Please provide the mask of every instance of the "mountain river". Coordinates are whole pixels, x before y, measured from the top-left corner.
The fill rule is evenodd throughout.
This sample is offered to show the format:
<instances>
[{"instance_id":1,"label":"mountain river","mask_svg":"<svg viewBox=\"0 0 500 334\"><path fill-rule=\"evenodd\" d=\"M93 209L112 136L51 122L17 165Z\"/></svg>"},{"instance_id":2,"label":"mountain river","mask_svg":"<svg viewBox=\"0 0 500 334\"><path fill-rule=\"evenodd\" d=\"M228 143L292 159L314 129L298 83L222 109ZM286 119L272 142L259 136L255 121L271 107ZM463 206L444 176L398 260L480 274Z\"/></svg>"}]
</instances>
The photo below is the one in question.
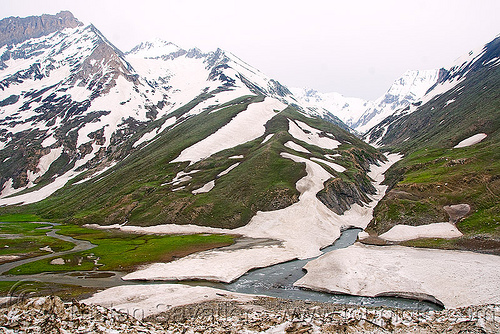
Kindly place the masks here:
<instances>
[{"instance_id":1,"label":"mountain river","mask_svg":"<svg viewBox=\"0 0 500 334\"><path fill-rule=\"evenodd\" d=\"M38 260L55 257L92 249L95 245L89 242L57 234L56 224L50 224L53 226L46 227L48 236L75 243L75 248L67 251L48 254L42 256L10 262L0 265L0 281L17 281L22 282L33 281L64 284L87 287L106 288L121 285L144 284L164 284L181 283L191 285L202 285L242 293L257 294L288 299L296 299L354 305L375 306L386 306L405 309L424 310L440 310L442 307L430 302L394 297L366 297L319 292L301 289L292 285L306 273L302 269L310 259L290 261L263 268L251 270L231 284L204 281L174 282L155 281L149 282L125 281L120 278L127 273L112 271L77 271L62 273L45 273L33 275L7 275L6 272L20 265ZM355 242L361 229L346 229L335 243L323 249L323 253L350 246Z\"/></svg>"}]
</instances>

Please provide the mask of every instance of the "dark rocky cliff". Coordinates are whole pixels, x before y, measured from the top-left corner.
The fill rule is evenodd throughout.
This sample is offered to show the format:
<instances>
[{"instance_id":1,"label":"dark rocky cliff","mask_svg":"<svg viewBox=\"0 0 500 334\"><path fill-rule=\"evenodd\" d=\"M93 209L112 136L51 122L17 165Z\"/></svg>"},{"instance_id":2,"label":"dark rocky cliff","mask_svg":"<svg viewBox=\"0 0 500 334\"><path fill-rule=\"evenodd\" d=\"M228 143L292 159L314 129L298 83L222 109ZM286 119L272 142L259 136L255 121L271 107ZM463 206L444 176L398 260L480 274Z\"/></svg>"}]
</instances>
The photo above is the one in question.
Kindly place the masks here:
<instances>
[{"instance_id":1,"label":"dark rocky cliff","mask_svg":"<svg viewBox=\"0 0 500 334\"><path fill-rule=\"evenodd\" d=\"M75 18L71 12L67 11L62 11L55 15L49 15L45 14L41 16L32 16L24 18L14 17L9 17L0 21L0 47L7 44L16 44L32 38L36 38L67 28L74 28L84 24Z\"/></svg>"},{"instance_id":2,"label":"dark rocky cliff","mask_svg":"<svg viewBox=\"0 0 500 334\"><path fill-rule=\"evenodd\" d=\"M350 208L353 204L357 204L361 206L371 201L367 194L374 194L376 191L372 184L360 175L355 175L356 183L349 181L345 181L339 178L331 179L324 183L325 188L317 194L317 198L330 209L337 214L341 215Z\"/></svg>"}]
</instances>

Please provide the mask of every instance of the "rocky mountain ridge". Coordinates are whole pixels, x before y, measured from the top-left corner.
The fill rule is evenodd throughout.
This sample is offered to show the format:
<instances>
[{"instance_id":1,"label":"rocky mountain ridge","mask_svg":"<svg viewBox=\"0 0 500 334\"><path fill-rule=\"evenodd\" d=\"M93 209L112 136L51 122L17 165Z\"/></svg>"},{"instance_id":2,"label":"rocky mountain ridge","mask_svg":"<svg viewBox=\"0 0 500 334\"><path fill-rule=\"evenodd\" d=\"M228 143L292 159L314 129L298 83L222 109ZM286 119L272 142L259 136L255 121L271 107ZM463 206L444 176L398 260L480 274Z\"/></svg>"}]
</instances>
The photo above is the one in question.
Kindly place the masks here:
<instances>
[{"instance_id":1,"label":"rocky mountain ridge","mask_svg":"<svg viewBox=\"0 0 500 334\"><path fill-rule=\"evenodd\" d=\"M49 15L45 14L41 16L32 16L24 18L12 17L7 18L0 21L0 47L4 45L20 43L32 38L37 38L67 28L75 28L84 24L75 18L71 12L67 11L62 11L55 15Z\"/></svg>"},{"instance_id":2,"label":"rocky mountain ridge","mask_svg":"<svg viewBox=\"0 0 500 334\"><path fill-rule=\"evenodd\" d=\"M0 65L1 71L0 86L4 99L0 102L2 119L0 126L0 146L3 150L2 176L0 182L3 186L2 197L31 188L58 175L65 175L70 178L82 171L97 167L101 169L126 156L130 151L127 139L143 129L150 123L195 99L203 96L197 112L191 111L190 117L212 105L221 104L239 96L251 94L267 94L285 100L289 92L276 81L269 79L234 56L220 50L207 54L195 49L187 51L176 48L175 53L149 44L147 49L162 55L155 58L143 53L147 45L139 45L126 55L116 48L92 25L79 26L50 34L45 31L45 36L2 47ZM183 79L186 75L188 70L189 82ZM11 36L23 29L18 28Z\"/></svg>"}]
</instances>

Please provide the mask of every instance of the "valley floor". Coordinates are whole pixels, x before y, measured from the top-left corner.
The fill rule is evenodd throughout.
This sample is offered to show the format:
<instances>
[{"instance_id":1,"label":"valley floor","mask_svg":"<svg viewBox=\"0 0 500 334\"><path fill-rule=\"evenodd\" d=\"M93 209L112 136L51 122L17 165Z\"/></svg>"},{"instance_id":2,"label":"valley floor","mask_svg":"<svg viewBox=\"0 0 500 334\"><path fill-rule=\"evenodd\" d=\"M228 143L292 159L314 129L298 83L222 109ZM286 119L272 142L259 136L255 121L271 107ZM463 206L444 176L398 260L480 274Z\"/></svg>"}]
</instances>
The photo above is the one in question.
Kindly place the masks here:
<instances>
[{"instance_id":1,"label":"valley floor","mask_svg":"<svg viewBox=\"0 0 500 334\"><path fill-rule=\"evenodd\" d=\"M321 255L320 249L333 243L345 228L354 227L365 228L372 218L373 208L384 195L387 187L381 184L384 179L383 173L401 157L389 154L387 163L371 166L370 176L377 191L371 202L362 207L356 204L342 215L337 215L323 205L316 196L331 175L315 162L290 154L282 154L286 158L305 163L307 175L296 183L301 194L298 203L281 210L258 213L247 226L232 230L218 229L196 226L165 225L149 227L117 226L112 228L143 234L208 233L220 233L245 236L232 246L195 253L171 262L153 264L126 275L125 280L169 281L184 280L204 280L224 282L234 281L249 270L299 258L304 259L320 256L306 265L307 274L295 284L312 290L368 296L388 295L427 300L451 308L488 304L500 305L500 257L469 252L417 249L399 246L369 246L358 244ZM139 318L158 316L174 308L193 304L202 305L207 302L220 303L253 303L262 297L199 286L164 284L159 284L117 286L97 293L83 302L126 311ZM294 325L294 321L275 325L277 332Z\"/></svg>"},{"instance_id":2,"label":"valley floor","mask_svg":"<svg viewBox=\"0 0 500 334\"><path fill-rule=\"evenodd\" d=\"M155 264L124 276L126 280L170 281L183 280L202 280L232 282L249 270L299 258L310 258L320 255L320 250L338 238L342 229L355 226L365 228L372 217L373 208L384 194L387 187L381 185L383 174L391 164L400 158L396 155L390 155L388 162L379 166L372 165L371 177L378 192L369 205L362 207L355 205L341 217L332 213L315 196L328 178L325 170L312 161L287 154L286 157L306 164L307 175L296 184L301 193L299 202L287 208L271 212L259 212L246 227L233 230L227 230L169 225L152 227L115 227L123 230L144 233L171 233L175 232L194 233L207 232L241 234L247 237L277 240L281 243L265 243L247 248L234 246L197 253L172 262ZM449 308L486 304L500 304L500 257L469 252L417 249L399 246L367 246L356 244L347 248L333 251L309 262L305 268L308 273L295 285L314 290L368 296L388 295L428 300ZM127 300L140 304L145 301L152 304L146 291L130 286L123 286L99 293L87 301L104 305L111 303L116 306L122 303L112 298L116 295L128 296ZM200 296L207 293L194 290L184 295L184 304L197 303L203 300ZM162 292L154 297L177 301L177 294L158 285ZM225 290L215 294L228 294ZM119 294L115 293L113 289L120 289Z\"/></svg>"}]
</instances>

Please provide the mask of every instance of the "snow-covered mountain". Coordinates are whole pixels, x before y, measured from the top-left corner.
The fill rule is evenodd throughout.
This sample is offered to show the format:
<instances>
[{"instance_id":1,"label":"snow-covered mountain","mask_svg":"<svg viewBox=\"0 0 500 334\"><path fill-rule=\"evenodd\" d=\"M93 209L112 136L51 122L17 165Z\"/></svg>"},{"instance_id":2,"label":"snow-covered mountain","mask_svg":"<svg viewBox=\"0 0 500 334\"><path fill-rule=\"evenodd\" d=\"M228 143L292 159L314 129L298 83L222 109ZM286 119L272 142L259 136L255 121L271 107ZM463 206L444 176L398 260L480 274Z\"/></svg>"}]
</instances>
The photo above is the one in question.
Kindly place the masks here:
<instances>
[{"instance_id":1,"label":"snow-covered mountain","mask_svg":"<svg viewBox=\"0 0 500 334\"><path fill-rule=\"evenodd\" d=\"M397 109L370 129L364 136L368 142L377 145L392 145L406 141L410 142L418 136L433 129L438 125L443 126L453 118L457 118L452 127L457 127L458 123L463 125L453 131L455 136L473 127L471 121L492 101L490 96L480 109L470 109L470 103L463 99L469 99L476 88L477 82L481 80L485 81L496 73L500 60L500 36L488 43L471 51L467 54L455 60L453 64L445 69L441 69L438 73L436 82L419 98L406 107ZM481 93L496 89L490 85L485 83ZM450 105L457 105L460 100L464 100L464 105L457 109ZM483 123L491 115L481 117ZM479 73L489 73L482 77L478 78ZM463 120L468 120L466 124L462 124ZM419 110L419 114L411 115Z\"/></svg>"},{"instance_id":2,"label":"snow-covered mountain","mask_svg":"<svg viewBox=\"0 0 500 334\"><path fill-rule=\"evenodd\" d=\"M84 171L96 167L102 168L113 164L128 155L130 149L126 144L129 138L155 120L159 119L191 101L198 99L183 119L197 114L215 105L220 105L244 95L264 94L288 103L290 91L230 53L220 50L204 53L197 49L184 50L171 43L159 40L142 43L125 54L112 45L93 25L84 26L69 13L64 12L53 16L32 17L32 23L25 24L26 19L10 18L2 20L0 24L15 37L1 36L5 43L0 48L0 88L2 92L0 100L0 147L3 153L0 181L3 197L34 187L55 177L59 180L38 195L31 193L29 201L35 201L62 186L67 180ZM153 138L155 134L177 123L182 118L177 115L164 121L134 144L134 147ZM58 26L47 24L48 28L33 32L30 25L41 26L40 22L69 22ZM11 203L16 200L2 202Z\"/></svg>"},{"instance_id":3,"label":"snow-covered mountain","mask_svg":"<svg viewBox=\"0 0 500 334\"><path fill-rule=\"evenodd\" d=\"M278 210L298 201L297 180L306 173L304 164L297 164L288 154L300 154L302 159L323 165L331 179L322 179L321 184L336 181L317 198L335 212L342 213L355 203L362 205L370 200L367 195L375 192L366 173L370 164L384 157L363 142L335 125L342 123L332 115L315 114L314 108L302 106L288 89L231 53L220 49L206 53L196 48L186 50L160 39L144 42L125 53L119 50L92 25L84 25L66 12L64 21L57 18L62 14L47 16L43 20L64 22L26 35L16 29L28 31L20 18L10 18L0 21L17 37L0 46L0 205L28 204L46 200L38 207L46 216L107 224L132 221L138 224L152 224L169 221L211 225L242 226L258 211ZM333 175L345 172L347 166L351 169L347 177L341 179ZM340 198L343 189L349 192L349 198Z\"/></svg>"},{"instance_id":4,"label":"snow-covered mountain","mask_svg":"<svg viewBox=\"0 0 500 334\"><path fill-rule=\"evenodd\" d=\"M324 118L331 114L337 117L350 127L354 129L354 125L365 112L367 110L373 108L375 104L373 101L369 101L358 98L346 97L338 93L322 93L317 91L317 90L305 88L290 88L291 91L301 105L307 108L308 112Z\"/></svg>"},{"instance_id":5,"label":"snow-covered mountain","mask_svg":"<svg viewBox=\"0 0 500 334\"><path fill-rule=\"evenodd\" d=\"M132 66L135 72L154 90L162 92L166 113L187 103L202 94L208 93L212 95L196 106L195 110L189 111L191 116L208 108L212 105L222 104L244 95L259 93L271 96L286 103L292 101L288 89L251 66L229 52L218 49L213 52L203 52L196 48L185 50L172 43L157 39L153 41L144 42L127 52L125 58Z\"/></svg>"},{"instance_id":6,"label":"snow-covered mountain","mask_svg":"<svg viewBox=\"0 0 500 334\"><path fill-rule=\"evenodd\" d=\"M360 133L364 133L388 116L398 110L404 109L411 104L419 100L438 80L440 71L438 70L410 70L405 73L393 83L385 95L374 101L373 105L366 110L352 126Z\"/></svg>"},{"instance_id":7,"label":"snow-covered mountain","mask_svg":"<svg viewBox=\"0 0 500 334\"><path fill-rule=\"evenodd\" d=\"M388 116L398 110L403 109L415 102L425 94L429 88L433 86L437 81L439 77L439 70L411 70L406 72L399 78L395 81L384 95L373 101L369 101L357 98L350 97L346 97L338 93L321 93L311 89L292 88L291 90L297 98L300 104L306 106L310 109L316 108L317 114L322 116L332 114L340 119L358 133L364 133Z\"/></svg>"}]
</instances>

